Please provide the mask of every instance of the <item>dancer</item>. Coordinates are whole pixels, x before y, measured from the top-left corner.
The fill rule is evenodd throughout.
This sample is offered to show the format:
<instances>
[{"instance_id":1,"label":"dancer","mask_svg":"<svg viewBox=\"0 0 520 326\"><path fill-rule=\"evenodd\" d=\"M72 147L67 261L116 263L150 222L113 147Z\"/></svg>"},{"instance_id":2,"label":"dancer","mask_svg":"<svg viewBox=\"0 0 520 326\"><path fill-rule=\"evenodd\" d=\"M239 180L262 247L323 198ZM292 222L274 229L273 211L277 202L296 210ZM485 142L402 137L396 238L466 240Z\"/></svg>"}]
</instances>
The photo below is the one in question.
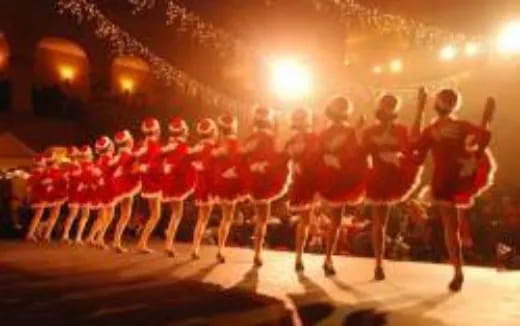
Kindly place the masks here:
<instances>
[{"instance_id":1,"label":"dancer","mask_svg":"<svg viewBox=\"0 0 520 326\"><path fill-rule=\"evenodd\" d=\"M304 267L302 257L307 240L314 200L316 192L316 177L314 170L317 154L317 138L315 134L310 131L311 123L309 115L305 109L298 109L294 111L291 120L292 128L293 132L285 147L287 153L291 159L292 171L292 181L289 190L288 206L291 211L299 215L299 221L296 228L295 245L296 254L295 269L298 272L304 271Z\"/></svg>"},{"instance_id":2,"label":"dancer","mask_svg":"<svg viewBox=\"0 0 520 326\"><path fill-rule=\"evenodd\" d=\"M132 209L135 195L140 191L141 187L140 179L136 167L136 163L134 151L134 138L128 130L124 130L117 133L114 138L115 142L118 147L118 153L115 159L115 163L116 167L113 176L113 182L116 196L115 205L120 207L120 217L115 229L113 244L113 248L119 253L123 253L128 250L122 245L122 237L132 214Z\"/></svg>"},{"instance_id":3,"label":"dancer","mask_svg":"<svg viewBox=\"0 0 520 326\"><path fill-rule=\"evenodd\" d=\"M323 268L326 275L332 275L336 273L333 264L332 256L335 250L338 237L340 224L345 206L354 206L360 204L364 198L366 182L367 159L361 148L358 130L349 124L348 121L353 109L350 101L343 97L337 97L332 99L326 108L326 115L331 124L319 135L319 159L316 164L317 177L320 181L317 186L317 190L329 214L331 221L328 232L325 251L326 256Z\"/></svg>"},{"instance_id":4,"label":"dancer","mask_svg":"<svg viewBox=\"0 0 520 326\"><path fill-rule=\"evenodd\" d=\"M212 152L216 145L217 131L216 123L211 119L203 119L197 123L197 133L199 137L198 143L189 150L190 155L192 160L192 164L196 172L196 180L194 192L195 202L198 209L197 221L193 235L193 244L192 259L199 259L200 246L203 238L213 205L213 196L212 192L214 188L213 177Z\"/></svg>"},{"instance_id":5,"label":"dancer","mask_svg":"<svg viewBox=\"0 0 520 326\"><path fill-rule=\"evenodd\" d=\"M372 218L372 242L376 264L373 278L378 281L386 279L383 267L383 259L385 251L385 241L386 227L390 211L395 204L405 201L416 188L420 175L420 166L416 164L410 150L410 141L407 127L396 122L398 116L399 104L398 98L390 94L386 94L379 99L375 115L378 121L363 132L363 145L372 163L368 173L367 182L366 201L370 206ZM422 88L419 92L418 105L425 106L425 94Z\"/></svg>"},{"instance_id":6,"label":"dancer","mask_svg":"<svg viewBox=\"0 0 520 326\"><path fill-rule=\"evenodd\" d=\"M491 136L489 126L496 108L494 98L488 98L485 107L480 127L469 122L457 119L455 113L459 108L461 99L459 93L451 89L443 89L437 94L434 107L438 118L424 130L417 142L416 146L421 162L425 157L428 151L432 152L434 168L431 183L431 190L432 204L440 213L444 226L445 242L449 256L454 268L454 275L449 284L449 289L455 292L461 290L464 280L462 265L462 260L460 234L460 219L463 210L473 205L474 199L491 185L495 171L493 158L488 147ZM418 131L424 115L424 107L419 106L417 112Z\"/></svg>"},{"instance_id":7,"label":"dancer","mask_svg":"<svg viewBox=\"0 0 520 326\"><path fill-rule=\"evenodd\" d=\"M73 223L77 217L80 209L80 202L83 195L82 192L83 188L80 188L82 171L80 162L79 161L79 149L75 146L68 147L68 157L69 161L66 167L68 182L68 214L65 220L61 240L63 243L70 244L71 242L69 234Z\"/></svg>"},{"instance_id":8,"label":"dancer","mask_svg":"<svg viewBox=\"0 0 520 326\"><path fill-rule=\"evenodd\" d=\"M141 196L147 200L150 216L142 232L138 241L137 248L139 252L146 254L152 253L154 251L148 247L148 241L160 218L161 214L161 195L162 159L160 139L160 126L159 121L153 118L146 118L141 125L141 129L145 137L136 154L138 159L141 179Z\"/></svg>"},{"instance_id":9,"label":"dancer","mask_svg":"<svg viewBox=\"0 0 520 326\"><path fill-rule=\"evenodd\" d=\"M221 263L225 262L224 250L232 223L235 211L236 203L245 197L245 192L243 179L242 162L239 142L237 136L237 119L229 114L225 114L218 117L217 122L220 133L220 138L218 143L212 154L214 161L213 167L214 175L214 182L215 202L221 206L222 210L222 218L218 230L218 245L217 260Z\"/></svg>"},{"instance_id":10,"label":"dancer","mask_svg":"<svg viewBox=\"0 0 520 326\"><path fill-rule=\"evenodd\" d=\"M28 189L31 206L34 212L29 227L26 237L26 240L36 242L37 239L35 234L48 203L48 186L44 180L46 179L47 169L47 157L42 154L35 156L33 162L33 166L28 181Z\"/></svg>"},{"instance_id":11,"label":"dancer","mask_svg":"<svg viewBox=\"0 0 520 326\"><path fill-rule=\"evenodd\" d=\"M263 263L262 256L262 249L264 242L267 229L267 220L271 212L271 205L272 201L279 198L285 194L289 183L290 177L286 156L276 150L275 146L274 121L271 110L266 107L257 107L254 112L253 122L254 126L254 131L245 141L242 149L245 160L246 168L244 169L246 186L247 192L254 205L256 222L254 234L254 265L259 268Z\"/></svg>"},{"instance_id":12,"label":"dancer","mask_svg":"<svg viewBox=\"0 0 520 326\"><path fill-rule=\"evenodd\" d=\"M116 160L114 158L114 145L108 136L101 136L96 142L95 147L98 158L96 162L97 175L98 179L97 200L97 205L98 213L97 218L91 229L86 242L92 244L101 249L108 249L105 243L105 234L113 218L115 198L115 190L113 180L113 174L115 167Z\"/></svg>"},{"instance_id":13,"label":"dancer","mask_svg":"<svg viewBox=\"0 0 520 326\"><path fill-rule=\"evenodd\" d=\"M50 191L48 205L50 209L50 213L46 228L43 237L45 241L50 242L51 240L52 233L60 215L62 206L67 200L67 185L68 187L67 173L66 169L61 166L61 163L55 152L50 151L49 158L50 168L46 171L48 172L46 178L49 183L48 186Z\"/></svg>"},{"instance_id":14,"label":"dancer","mask_svg":"<svg viewBox=\"0 0 520 326\"><path fill-rule=\"evenodd\" d=\"M162 179L162 203L169 203L171 212L169 222L165 234L165 251L168 256L175 257L174 243L177 230L183 214L183 206L186 199L193 191L195 183L195 171L189 158L188 151L189 147L187 143L188 132L189 132L187 123L182 119L178 118L174 118L170 120L168 127L170 134L168 142L162 149L164 157L164 173Z\"/></svg>"},{"instance_id":15,"label":"dancer","mask_svg":"<svg viewBox=\"0 0 520 326\"><path fill-rule=\"evenodd\" d=\"M79 245L83 245L83 236L86 225L90 216L90 211L97 208L97 200L95 197L99 188L98 179L95 174L97 170L93 162L93 154L90 146L84 145L79 148L79 158L81 169L80 183L78 187L78 190L81 194L78 201L81 212L75 239L74 244Z\"/></svg>"}]
</instances>

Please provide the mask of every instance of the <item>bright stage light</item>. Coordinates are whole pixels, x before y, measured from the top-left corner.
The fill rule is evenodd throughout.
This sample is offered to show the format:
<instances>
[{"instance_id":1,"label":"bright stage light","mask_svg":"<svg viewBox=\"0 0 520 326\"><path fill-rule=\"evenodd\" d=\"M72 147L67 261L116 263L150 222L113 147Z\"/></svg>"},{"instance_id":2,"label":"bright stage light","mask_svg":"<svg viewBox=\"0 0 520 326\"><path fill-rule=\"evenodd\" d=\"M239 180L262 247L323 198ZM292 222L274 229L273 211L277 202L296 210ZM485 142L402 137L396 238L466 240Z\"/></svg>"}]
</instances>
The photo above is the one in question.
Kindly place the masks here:
<instances>
[{"instance_id":1,"label":"bright stage light","mask_svg":"<svg viewBox=\"0 0 520 326\"><path fill-rule=\"evenodd\" d=\"M498 48L499 52L506 53L520 53L520 22L512 22L505 26L501 33L499 34L498 41Z\"/></svg>"},{"instance_id":2,"label":"bright stage light","mask_svg":"<svg viewBox=\"0 0 520 326\"><path fill-rule=\"evenodd\" d=\"M377 65L373 67L372 72L375 74L381 74L383 72L383 68L379 65Z\"/></svg>"},{"instance_id":3,"label":"bright stage light","mask_svg":"<svg viewBox=\"0 0 520 326\"><path fill-rule=\"evenodd\" d=\"M123 92L128 93L132 93L134 90L135 84L133 79L122 77L120 80L120 85Z\"/></svg>"},{"instance_id":4,"label":"bright stage light","mask_svg":"<svg viewBox=\"0 0 520 326\"><path fill-rule=\"evenodd\" d=\"M287 100L291 100L300 99L308 95L309 92L312 85L310 73L306 67L296 60L288 59L280 59L273 62L271 66L272 82L273 91L281 98Z\"/></svg>"},{"instance_id":5,"label":"bright stage light","mask_svg":"<svg viewBox=\"0 0 520 326\"><path fill-rule=\"evenodd\" d=\"M444 46L440 51L440 58L445 61L450 61L454 59L457 55L458 52L456 47L452 45L446 45L448 46Z\"/></svg>"},{"instance_id":6,"label":"bright stage light","mask_svg":"<svg viewBox=\"0 0 520 326\"><path fill-rule=\"evenodd\" d=\"M60 78L61 76L62 81L67 82L71 82L74 77L75 73L75 68L69 65L63 65L58 67Z\"/></svg>"},{"instance_id":7,"label":"bright stage light","mask_svg":"<svg viewBox=\"0 0 520 326\"><path fill-rule=\"evenodd\" d=\"M403 67L402 61L399 59L395 59L391 61L389 65L390 70L395 73L398 73L402 71Z\"/></svg>"},{"instance_id":8,"label":"bright stage light","mask_svg":"<svg viewBox=\"0 0 520 326\"><path fill-rule=\"evenodd\" d=\"M465 52L466 56L471 57L472 57L479 53L480 49L480 44L475 42L467 42L465 46Z\"/></svg>"}]
</instances>

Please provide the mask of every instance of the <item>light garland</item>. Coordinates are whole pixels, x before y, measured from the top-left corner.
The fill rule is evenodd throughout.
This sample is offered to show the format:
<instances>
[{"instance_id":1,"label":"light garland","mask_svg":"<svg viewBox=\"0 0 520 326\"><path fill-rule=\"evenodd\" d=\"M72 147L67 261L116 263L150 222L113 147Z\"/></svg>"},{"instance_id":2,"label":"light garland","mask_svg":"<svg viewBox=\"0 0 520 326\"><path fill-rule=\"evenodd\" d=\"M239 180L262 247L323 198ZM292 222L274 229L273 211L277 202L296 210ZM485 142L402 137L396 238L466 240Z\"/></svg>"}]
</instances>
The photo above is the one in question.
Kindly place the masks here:
<instances>
[{"instance_id":1,"label":"light garland","mask_svg":"<svg viewBox=\"0 0 520 326\"><path fill-rule=\"evenodd\" d=\"M358 24L362 27L367 27L372 28L383 34L399 34L407 36L415 43L424 44L435 43L445 41L463 41L468 38L462 33L456 33L433 25L429 25L410 18L405 18L401 16L382 12L376 8L370 8L359 3L355 0L313 0L314 8L318 11L336 10L339 15L338 19L348 27L350 27L354 24Z\"/></svg>"},{"instance_id":2,"label":"light garland","mask_svg":"<svg viewBox=\"0 0 520 326\"><path fill-rule=\"evenodd\" d=\"M237 112L247 107L246 103L239 101L221 93L189 76L187 73L173 66L164 59L156 55L147 47L111 21L103 14L96 4L87 0L57 0L57 7L60 14L67 13L76 19L78 23L87 22L93 24L95 36L105 41L110 45L112 51L118 54L127 54L142 58L150 65L151 70L155 77L169 85L173 84L183 90L185 94L191 97L195 97L200 96L201 101L205 104L217 107L222 107Z\"/></svg>"}]
</instances>

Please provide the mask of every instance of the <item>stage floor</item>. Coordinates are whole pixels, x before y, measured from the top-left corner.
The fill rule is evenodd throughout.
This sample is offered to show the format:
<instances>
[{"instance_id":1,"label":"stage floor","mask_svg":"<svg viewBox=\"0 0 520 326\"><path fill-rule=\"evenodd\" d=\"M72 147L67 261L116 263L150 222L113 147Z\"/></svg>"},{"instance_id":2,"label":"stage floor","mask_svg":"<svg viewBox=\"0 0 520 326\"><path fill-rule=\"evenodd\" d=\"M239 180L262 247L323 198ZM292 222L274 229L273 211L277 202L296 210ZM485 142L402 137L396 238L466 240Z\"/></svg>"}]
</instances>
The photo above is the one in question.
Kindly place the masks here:
<instances>
[{"instance_id":1,"label":"stage floor","mask_svg":"<svg viewBox=\"0 0 520 326\"><path fill-rule=\"evenodd\" d=\"M305 255L306 269L303 275L298 276L293 270L293 253L266 251L264 267L257 269L252 268L252 251L245 249L230 249L227 264L215 264L215 247L204 247L200 261L190 261L188 245L178 245L180 256L169 259L159 251L148 256L131 252L122 254L85 247L71 247L54 244L37 244L3 241L0 245L0 325L76 325L80 324L111 325L292 325L341 325L347 314L351 321L348 325L440 326L444 325L520 326L520 273L513 272L499 273L493 269L466 267L466 284L461 293L451 294L445 289L452 273L450 266L401 262L387 262L387 282L371 282L373 263L370 259L343 257L336 258L337 277L325 278L321 268L322 255ZM160 249L160 242L155 242L153 247ZM385 317L387 324L377 323ZM363 309L376 309L372 313Z\"/></svg>"}]
</instances>

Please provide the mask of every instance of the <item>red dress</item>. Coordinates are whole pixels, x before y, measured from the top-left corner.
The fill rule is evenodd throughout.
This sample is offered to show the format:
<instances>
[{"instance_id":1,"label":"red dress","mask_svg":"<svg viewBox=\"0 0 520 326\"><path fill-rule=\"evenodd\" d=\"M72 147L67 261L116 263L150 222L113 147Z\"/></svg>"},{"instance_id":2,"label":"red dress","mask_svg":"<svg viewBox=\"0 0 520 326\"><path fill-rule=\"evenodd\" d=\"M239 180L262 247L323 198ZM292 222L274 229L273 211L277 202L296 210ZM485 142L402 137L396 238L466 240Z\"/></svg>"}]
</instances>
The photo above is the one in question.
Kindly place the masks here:
<instances>
[{"instance_id":1,"label":"red dress","mask_svg":"<svg viewBox=\"0 0 520 326\"><path fill-rule=\"evenodd\" d=\"M368 167L367 158L356 136L355 128L345 124L333 124L323 131L319 137L319 147L316 165L317 181L318 179L317 190L320 197L330 205L335 206L340 206L345 204L352 205L357 205L364 199L366 187L366 179Z\"/></svg>"},{"instance_id":2,"label":"red dress","mask_svg":"<svg viewBox=\"0 0 520 326\"><path fill-rule=\"evenodd\" d=\"M67 171L68 187L68 206L79 206L81 199L82 194L80 190L81 178L82 172L80 163L69 163L66 167Z\"/></svg>"},{"instance_id":3,"label":"red dress","mask_svg":"<svg viewBox=\"0 0 520 326\"><path fill-rule=\"evenodd\" d=\"M113 175L113 181L116 199L116 203L123 199L132 197L140 191L141 185L139 174L134 170L136 159L135 161L135 156L131 149L121 149L115 159L115 169Z\"/></svg>"},{"instance_id":4,"label":"red dress","mask_svg":"<svg viewBox=\"0 0 520 326\"><path fill-rule=\"evenodd\" d=\"M47 206L50 207L61 205L67 200L67 180L65 171L58 165L53 165L47 169L45 177L43 181L46 186L45 198L47 203Z\"/></svg>"},{"instance_id":5,"label":"red dress","mask_svg":"<svg viewBox=\"0 0 520 326\"><path fill-rule=\"evenodd\" d=\"M244 198L246 194L244 185L242 157L240 150L240 145L236 136L224 136L213 151L214 193L216 201L231 203Z\"/></svg>"},{"instance_id":6,"label":"red dress","mask_svg":"<svg viewBox=\"0 0 520 326\"><path fill-rule=\"evenodd\" d=\"M97 199L97 203L101 208L105 207L109 207L115 204L116 197L116 193L115 186L113 180L113 175L115 167L115 160L112 154L104 154L98 158L96 164L98 180L98 186L96 195Z\"/></svg>"},{"instance_id":7,"label":"red dress","mask_svg":"<svg viewBox=\"0 0 520 326\"><path fill-rule=\"evenodd\" d=\"M271 131L267 130L258 130L248 137L244 143L243 150L245 162L244 173L246 190L252 201L257 202L265 202L277 199L286 193L290 180L290 174L286 155L275 150L275 140Z\"/></svg>"},{"instance_id":8,"label":"red dress","mask_svg":"<svg viewBox=\"0 0 520 326\"><path fill-rule=\"evenodd\" d=\"M43 183L46 173L46 169L43 167L35 167L31 172L30 176L28 180L28 185L30 193L31 206L34 208L38 208L45 207L47 203L46 192L46 187Z\"/></svg>"},{"instance_id":9,"label":"red dress","mask_svg":"<svg viewBox=\"0 0 520 326\"><path fill-rule=\"evenodd\" d=\"M196 174L189 158L188 152L189 148L185 138L181 137L172 137L167 145L163 147L163 167L162 188L162 202L180 201L185 200L194 190L196 178Z\"/></svg>"},{"instance_id":10,"label":"red dress","mask_svg":"<svg viewBox=\"0 0 520 326\"><path fill-rule=\"evenodd\" d=\"M81 171L80 182L78 186L78 203L81 208L99 208L100 204L97 197L97 193L99 188L99 183L98 176L96 176L96 172L100 172L96 167L94 163L90 161L80 162L81 167Z\"/></svg>"},{"instance_id":11,"label":"red dress","mask_svg":"<svg viewBox=\"0 0 520 326\"><path fill-rule=\"evenodd\" d=\"M423 162L428 150L432 151L434 165L431 186L431 195L433 202L451 204L461 208L471 207L475 198L492 184L495 171L494 160L488 147L491 136L490 132L471 123L451 118L442 122L438 120L426 128L422 133L416 145L419 160Z\"/></svg>"},{"instance_id":12,"label":"red dress","mask_svg":"<svg viewBox=\"0 0 520 326\"><path fill-rule=\"evenodd\" d=\"M139 161L141 184L141 196L144 198L161 198L162 183L161 179L163 174L161 147L158 139L148 138L143 141L143 142L136 153Z\"/></svg>"},{"instance_id":13,"label":"red dress","mask_svg":"<svg viewBox=\"0 0 520 326\"><path fill-rule=\"evenodd\" d=\"M366 198L369 203L380 204L391 204L401 202L407 199L416 188L419 182L421 167L411 154L408 131L404 125L394 124L387 130L382 124L375 124L364 131L363 138L363 144L372 162L368 172L367 183Z\"/></svg>"},{"instance_id":14,"label":"red dress","mask_svg":"<svg viewBox=\"0 0 520 326\"><path fill-rule=\"evenodd\" d=\"M314 133L308 132L298 132L289 139L286 145L286 151L291 158L292 170L292 181L289 190L289 208L294 211L298 211L307 210L311 208L315 198L317 181L316 178L315 168L317 153L317 137Z\"/></svg>"},{"instance_id":15,"label":"red dress","mask_svg":"<svg viewBox=\"0 0 520 326\"><path fill-rule=\"evenodd\" d=\"M201 140L198 144L190 148L189 152L191 159L191 163L196 172L196 179L194 191L195 201L197 205L204 205L212 203L214 195L213 190L213 161L212 152L215 147L215 142L212 140Z\"/></svg>"}]
</instances>

